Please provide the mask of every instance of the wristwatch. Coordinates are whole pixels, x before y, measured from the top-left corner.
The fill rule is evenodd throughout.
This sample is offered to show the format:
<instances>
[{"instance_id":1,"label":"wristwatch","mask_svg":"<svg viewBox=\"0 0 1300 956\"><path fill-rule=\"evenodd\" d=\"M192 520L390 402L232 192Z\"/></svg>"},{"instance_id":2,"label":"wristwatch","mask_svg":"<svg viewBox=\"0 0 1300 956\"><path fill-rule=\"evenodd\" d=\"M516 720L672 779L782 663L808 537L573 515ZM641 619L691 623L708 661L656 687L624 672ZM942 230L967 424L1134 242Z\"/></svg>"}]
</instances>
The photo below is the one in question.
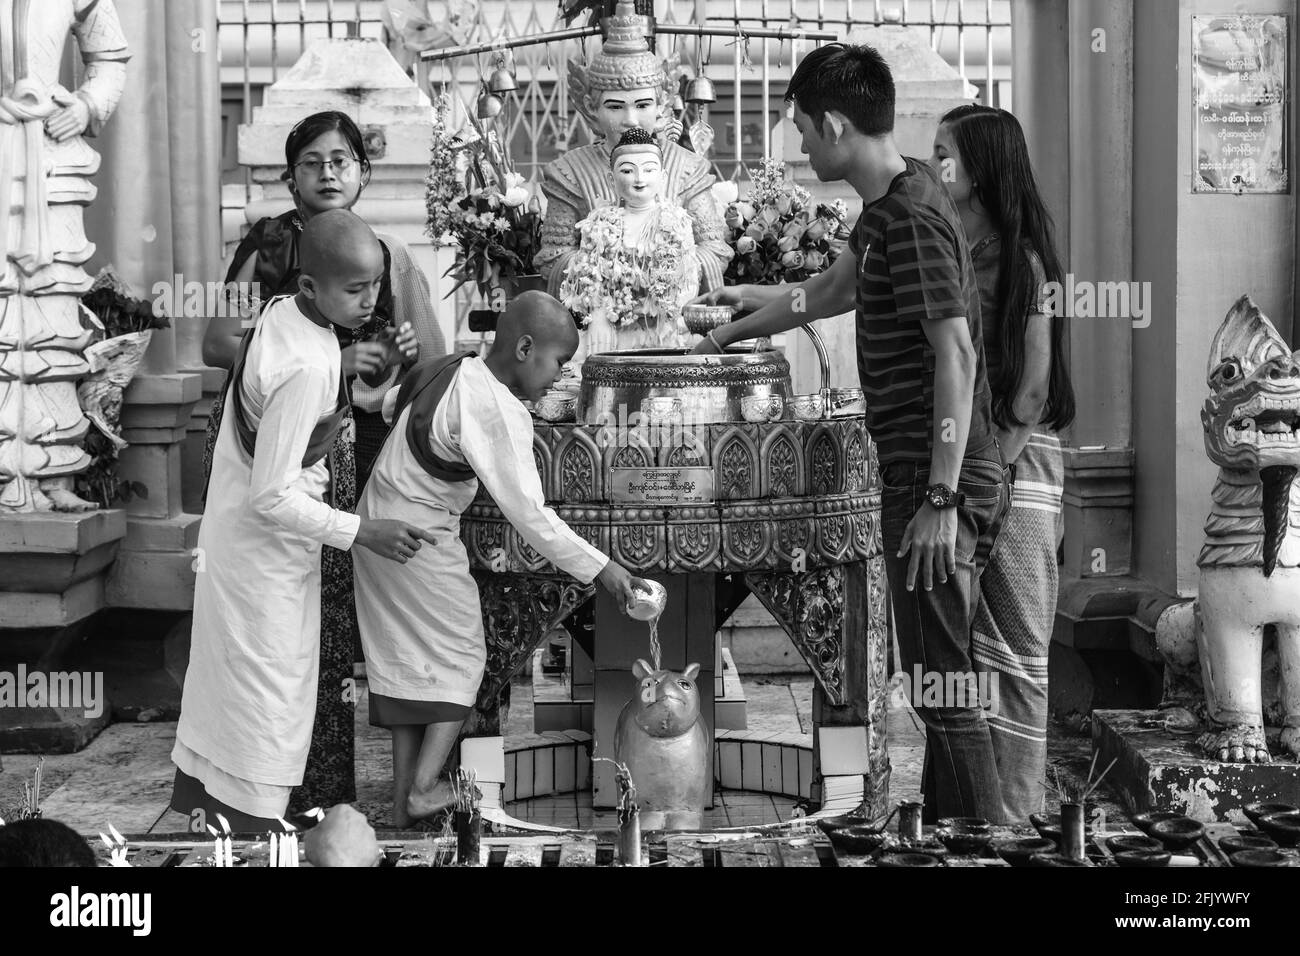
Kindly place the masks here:
<instances>
[{"instance_id":1,"label":"wristwatch","mask_svg":"<svg viewBox=\"0 0 1300 956\"><path fill-rule=\"evenodd\" d=\"M938 510L942 510L964 504L965 495L950 488L945 484L940 483L928 486L925 491L925 498L931 506Z\"/></svg>"}]
</instances>

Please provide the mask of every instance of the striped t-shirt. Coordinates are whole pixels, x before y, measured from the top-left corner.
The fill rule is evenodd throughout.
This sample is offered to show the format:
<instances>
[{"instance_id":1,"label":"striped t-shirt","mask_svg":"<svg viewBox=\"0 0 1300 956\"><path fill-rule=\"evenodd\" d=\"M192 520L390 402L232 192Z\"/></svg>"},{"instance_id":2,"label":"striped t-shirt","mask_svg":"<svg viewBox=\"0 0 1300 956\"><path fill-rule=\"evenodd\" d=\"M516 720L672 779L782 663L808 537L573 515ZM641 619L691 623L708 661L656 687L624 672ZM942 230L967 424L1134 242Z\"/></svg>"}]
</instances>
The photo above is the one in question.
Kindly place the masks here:
<instances>
[{"instance_id":1,"label":"striped t-shirt","mask_svg":"<svg viewBox=\"0 0 1300 956\"><path fill-rule=\"evenodd\" d=\"M883 464L901 461L929 464L934 426L934 384L935 354L923 331L922 320L965 317L978 360L967 452L986 446L992 434L990 399L982 341L978 288L960 218L944 187L930 167L916 159L906 158L907 169L896 177L883 197L864 208L851 236L847 253L854 256L858 271L856 324L859 374L867 405L867 424Z\"/></svg>"}]
</instances>

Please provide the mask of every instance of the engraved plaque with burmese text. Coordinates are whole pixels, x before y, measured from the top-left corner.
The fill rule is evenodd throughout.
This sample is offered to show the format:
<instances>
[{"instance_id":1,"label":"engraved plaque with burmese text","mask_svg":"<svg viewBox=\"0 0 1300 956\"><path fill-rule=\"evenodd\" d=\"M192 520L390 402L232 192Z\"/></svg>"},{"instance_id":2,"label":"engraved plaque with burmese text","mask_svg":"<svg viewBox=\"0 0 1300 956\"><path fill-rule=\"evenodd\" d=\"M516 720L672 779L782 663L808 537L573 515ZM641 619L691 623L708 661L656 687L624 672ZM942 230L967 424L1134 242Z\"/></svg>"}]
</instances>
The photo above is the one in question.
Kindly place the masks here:
<instances>
[{"instance_id":1,"label":"engraved plaque with burmese text","mask_svg":"<svg viewBox=\"0 0 1300 956\"><path fill-rule=\"evenodd\" d=\"M611 468L611 501L620 504L637 504L664 505L676 503L709 502L714 501L714 473L711 467L683 467L621 468Z\"/></svg>"}]
</instances>

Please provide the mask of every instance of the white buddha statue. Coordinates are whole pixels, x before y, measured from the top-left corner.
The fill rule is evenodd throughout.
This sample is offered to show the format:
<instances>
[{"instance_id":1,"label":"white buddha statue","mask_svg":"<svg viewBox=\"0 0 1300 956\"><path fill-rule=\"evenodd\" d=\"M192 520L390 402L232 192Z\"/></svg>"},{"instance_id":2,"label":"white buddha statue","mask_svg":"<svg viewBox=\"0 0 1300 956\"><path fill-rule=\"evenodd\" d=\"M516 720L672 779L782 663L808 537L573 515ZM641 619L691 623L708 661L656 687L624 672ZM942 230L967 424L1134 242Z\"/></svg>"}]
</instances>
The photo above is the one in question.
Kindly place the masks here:
<instances>
[{"instance_id":1,"label":"white buddha statue","mask_svg":"<svg viewBox=\"0 0 1300 956\"><path fill-rule=\"evenodd\" d=\"M548 282L547 290L557 296L567 265L579 246L575 226L599 206L618 200L609 172L611 151L628 129L640 128L657 135L661 146L661 178L663 199L688 211L701 271L697 295L722 286L724 270L734 254L727 242L723 213L711 192L716 180L708 159L674 142L671 105L680 70L676 53L663 62L649 50L648 37L653 28L650 18L636 14L632 2L619 2L614 15L601 20L606 35L600 51L586 64L569 61L570 97L598 139L594 144L573 149L546 165L541 187L547 203L535 265Z\"/></svg>"},{"instance_id":2,"label":"white buddha statue","mask_svg":"<svg viewBox=\"0 0 1300 956\"><path fill-rule=\"evenodd\" d=\"M663 155L654 137L639 127L625 132L611 153L610 173L618 204L602 204L577 225L578 248L566 264L558 296L575 315L582 329L582 343L575 360L600 352L644 348L684 348L693 341L682 320L682 307L697 294L702 269L693 234L693 222L687 211L663 198Z\"/></svg>"}]
</instances>

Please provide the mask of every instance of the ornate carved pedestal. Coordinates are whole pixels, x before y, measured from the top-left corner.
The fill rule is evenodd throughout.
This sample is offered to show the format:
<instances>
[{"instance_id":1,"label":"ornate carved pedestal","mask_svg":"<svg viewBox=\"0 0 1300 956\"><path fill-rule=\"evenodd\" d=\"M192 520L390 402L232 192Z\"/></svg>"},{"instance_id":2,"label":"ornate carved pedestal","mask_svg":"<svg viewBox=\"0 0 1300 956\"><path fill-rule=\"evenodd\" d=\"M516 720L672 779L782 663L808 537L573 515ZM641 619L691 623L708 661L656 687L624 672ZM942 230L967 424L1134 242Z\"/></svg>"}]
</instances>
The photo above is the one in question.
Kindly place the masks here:
<instances>
[{"instance_id":1,"label":"ornate carved pedestal","mask_svg":"<svg viewBox=\"0 0 1300 956\"><path fill-rule=\"evenodd\" d=\"M861 418L826 421L702 425L671 430L632 428L614 434L592 425L536 425L533 454L549 500L575 531L637 574L658 579L669 589L668 607L658 625L664 667L700 663L699 687L712 687L715 633L752 591L785 629L816 675L814 749L816 794L856 787L872 811L883 812L888 801L889 765L885 742L887 628L885 580L880 537L878 467ZM562 622L595 659L594 756L611 756L616 716L635 688L630 665L649 654L647 627L622 617L605 591L579 585L559 572L521 539L486 496L462 518L462 534L480 589L488 647L488 667L469 734L499 734L502 690L547 633ZM714 501L643 504L616 501L612 468L698 467L711 470ZM612 768L600 761L592 769L597 806L613 806ZM713 728L712 695L704 693L702 707L707 727Z\"/></svg>"}]
</instances>

